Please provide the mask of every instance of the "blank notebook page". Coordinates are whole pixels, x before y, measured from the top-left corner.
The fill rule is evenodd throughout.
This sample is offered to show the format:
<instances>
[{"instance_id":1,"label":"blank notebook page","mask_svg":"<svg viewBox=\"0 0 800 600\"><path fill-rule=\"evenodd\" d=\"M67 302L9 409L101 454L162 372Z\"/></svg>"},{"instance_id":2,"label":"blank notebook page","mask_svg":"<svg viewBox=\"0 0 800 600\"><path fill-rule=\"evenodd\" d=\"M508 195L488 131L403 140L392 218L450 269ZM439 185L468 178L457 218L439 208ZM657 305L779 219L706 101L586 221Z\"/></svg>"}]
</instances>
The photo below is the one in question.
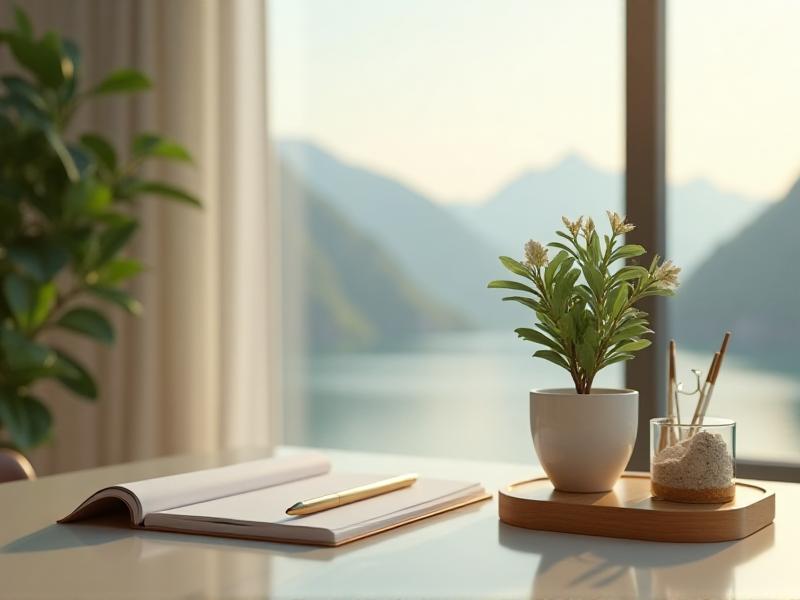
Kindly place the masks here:
<instances>
[{"instance_id":1,"label":"blank notebook page","mask_svg":"<svg viewBox=\"0 0 800 600\"><path fill-rule=\"evenodd\" d=\"M338 473L329 473L320 476L173 509L162 511L160 515L173 515L200 521L236 522L253 524L266 523L327 529L332 531L353 529L368 524L378 526L395 522L401 517L414 515L427 508L445 504L461 497L480 492L482 488L476 484L448 480L420 479L410 487L322 512L304 516L290 516L285 513L286 509L299 501L342 491L350 488L385 479L386 475Z\"/></svg>"}]
</instances>

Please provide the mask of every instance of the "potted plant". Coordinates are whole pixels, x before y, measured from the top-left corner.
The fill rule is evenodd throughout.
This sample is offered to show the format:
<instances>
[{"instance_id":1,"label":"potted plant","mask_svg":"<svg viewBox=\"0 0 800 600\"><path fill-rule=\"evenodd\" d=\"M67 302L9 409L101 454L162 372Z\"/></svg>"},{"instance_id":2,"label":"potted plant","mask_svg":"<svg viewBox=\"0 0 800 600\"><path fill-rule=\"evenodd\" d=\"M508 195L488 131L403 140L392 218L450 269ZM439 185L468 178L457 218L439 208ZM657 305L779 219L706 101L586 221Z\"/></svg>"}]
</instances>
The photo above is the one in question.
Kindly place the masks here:
<instances>
[{"instance_id":1,"label":"potted plant","mask_svg":"<svg viewBox=\"0 0 800 600\"><path fill-rule=\"evenodd\" d=\"M108 140L94 132L74 133L69 128L73 117L82 106L108 95L147 90L151 84L143 74L131 69L116 70L100 82L83 90L80 85L81 59L77 45L50 32L37 39L26 14L17 7L14 29L0 30L0 51L8 51L20 68L0 78L0 428L4 441L19 449L28 449L45 441L53 430L50 409L36 396L36 383L44 379L55 379L83 399L94 400L99 394L90 372L50 333L57 331L81 335L110 345L115 333L102 308L110 303L136 315L142 306L124 290L124 282L142 271L140 262L121 255L139 226L131 209L141 196L156 195L198 206L198 200L184 190L164 182L141 178L141 166L153 158L190 162L187 150L158 134L146 133L136 136L127 151L120 154Z\"/></svg>"},{"instance_id":2,"label":"potted plant","mask_svg":"<svg viewBox=\"0 0 800 600\"><path fill-rule=\"evenodd\" d=\"M532 240L525 244L525 258L522 262L503 256L499 260L510 271L526 281L497 280L489 283L489 287L514 290L523 293L502 299L520 303L535 312L534 326L515 329L520 338L544 346L532 356L552 362L569 372L574 388L544 389L530 391L530 418L534 445L541 464L557 490L579 492L609 491L624 469L633 450L638 425L638 392L633 390L593 388L593 382L598 372L610 365L634 358L635 353L650 345L647 314L635 306L646 296L673 296L680 269L670 261L662 262L656 254L648 268L632 264L613 269L614 263L643 255L646 251L641 245L623 243L623 237L635 227L613 211L608 214L611 231L602 241L591 218L562 219L567 230L555 232L562 240L546 244L557 252L551 259L545 246Z\"/></svg>"}]
</instances>

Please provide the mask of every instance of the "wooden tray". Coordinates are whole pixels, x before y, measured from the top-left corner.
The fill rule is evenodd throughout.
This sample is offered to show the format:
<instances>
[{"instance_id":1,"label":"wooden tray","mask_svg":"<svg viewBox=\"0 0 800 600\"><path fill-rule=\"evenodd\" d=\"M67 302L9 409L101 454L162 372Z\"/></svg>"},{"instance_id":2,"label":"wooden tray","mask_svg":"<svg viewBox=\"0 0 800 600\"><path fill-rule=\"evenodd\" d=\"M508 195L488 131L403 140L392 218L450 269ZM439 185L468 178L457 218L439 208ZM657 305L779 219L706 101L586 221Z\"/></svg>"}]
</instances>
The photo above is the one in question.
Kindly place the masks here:
<instances>
[{"instance_id":1,"label":"wooden tray","mask_svg":"<svg viewBox=\"0 0 800 600\"><path fill-rule=\"evenodd\" d=\"M501 521L515 526L532 529L622 538L675 542L712 542L736 540L746 537L773 522L775 511L775 497L773 492L753 484L737 482L735 500L724 504L686 504L653 499L650 490L649 474L625 473L610 493L573 493L556 491L546 477L516 483L499 492L499 514Z\"/></svg>"}]
</instances>

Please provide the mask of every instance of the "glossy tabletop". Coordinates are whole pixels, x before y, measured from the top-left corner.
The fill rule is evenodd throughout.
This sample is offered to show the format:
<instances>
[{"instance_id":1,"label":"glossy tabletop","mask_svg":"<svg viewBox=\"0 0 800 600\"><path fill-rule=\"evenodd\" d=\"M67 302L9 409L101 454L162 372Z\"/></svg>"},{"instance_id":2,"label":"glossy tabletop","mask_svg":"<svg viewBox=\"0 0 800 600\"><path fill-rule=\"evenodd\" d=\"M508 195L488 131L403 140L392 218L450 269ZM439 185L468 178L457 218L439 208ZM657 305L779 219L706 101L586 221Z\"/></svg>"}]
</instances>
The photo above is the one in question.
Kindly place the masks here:
<instances>
[{"instance_id":1,"label":"glossy tabletop","mask_svg":"<svg viewBox=\"0 0 800 600\"><path fill-rule=\"evenodd\" d=\"M775 483L777 514L775 523L742 541L706 544L672 544L528 531L498 522L496 499L439 516L338 548L321 548L132 530L115 519L66 526L54 523L94 490L106 485L255 458L265 453L252 451L208 457L172 457L0 485L0 597L7 598L459 598L700 598L800 598L800 485ZM415 470L424 476L478 480L491 490L540 474L533 466L329 451L336 469L392 474ZM280 448L278 454L298 452L297 448Z\"/></svg>"}]
</instances>

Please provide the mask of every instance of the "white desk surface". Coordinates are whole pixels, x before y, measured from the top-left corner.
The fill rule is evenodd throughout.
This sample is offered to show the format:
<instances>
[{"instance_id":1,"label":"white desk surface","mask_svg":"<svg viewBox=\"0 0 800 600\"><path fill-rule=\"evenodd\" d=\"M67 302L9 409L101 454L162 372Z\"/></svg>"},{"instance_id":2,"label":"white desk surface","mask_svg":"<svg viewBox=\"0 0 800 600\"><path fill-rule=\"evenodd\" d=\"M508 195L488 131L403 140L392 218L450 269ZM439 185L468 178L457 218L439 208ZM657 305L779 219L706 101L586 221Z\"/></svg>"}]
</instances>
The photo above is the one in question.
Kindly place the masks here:
<instances>
[{"instance_id":1,"label":"white desk surface","mask_svg":"<svg viewBox=\"0 0 800 600\"><path fill-rule=\"evenodd\" d=\"M5 598L432 598L787 598L800 598L800 485L776 483L777 516L774 524L739 542L704 544L670 544L529 531L499 523L496 499L337 548L320 548L131 530L111 521L57 526L54 522L100 486L254 458L266 453L239 452L213 457L172 457L0 485L0 597ZM435 477L481 480L491 491L538 473L533 466L329 451L336 469L393 474L412 470ZM282 448L278 453L291 453L298 449Z\"/></svg>"}]
</instances>

